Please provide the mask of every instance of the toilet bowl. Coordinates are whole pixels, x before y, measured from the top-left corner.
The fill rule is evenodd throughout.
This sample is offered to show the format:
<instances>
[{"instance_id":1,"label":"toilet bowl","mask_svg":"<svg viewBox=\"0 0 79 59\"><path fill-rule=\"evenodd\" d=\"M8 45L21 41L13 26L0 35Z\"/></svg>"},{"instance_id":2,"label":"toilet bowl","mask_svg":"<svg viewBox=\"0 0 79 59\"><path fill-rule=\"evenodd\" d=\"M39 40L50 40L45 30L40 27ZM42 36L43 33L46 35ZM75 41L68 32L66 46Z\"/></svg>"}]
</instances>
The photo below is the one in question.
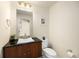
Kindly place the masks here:
<instances>
[{"instance_id":1,"label":"toilet bowl","mask_svg":"<svg viewBox=\"0 0 79 59\"><path fill-rule=\"evenodd\" d=\"M44 48L43 51L43 57L46 58L56 58L57 57L56 53L53 49L49 48Z\"/></svg>"}]
</instances>

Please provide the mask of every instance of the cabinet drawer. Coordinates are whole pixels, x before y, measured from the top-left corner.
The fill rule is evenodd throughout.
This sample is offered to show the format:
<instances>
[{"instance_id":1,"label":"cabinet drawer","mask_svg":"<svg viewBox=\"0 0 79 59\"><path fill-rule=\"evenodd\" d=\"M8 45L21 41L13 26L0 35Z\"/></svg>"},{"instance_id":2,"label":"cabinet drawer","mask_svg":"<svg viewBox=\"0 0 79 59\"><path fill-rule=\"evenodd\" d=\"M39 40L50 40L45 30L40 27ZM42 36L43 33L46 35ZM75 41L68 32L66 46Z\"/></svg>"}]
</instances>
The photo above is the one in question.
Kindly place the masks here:
<instances>
[{"instance_id":1,"label":"cabinet drawer","mask_svg":"<svg viewBox=\"0 0 79 59\"><path fill-rule=\"evenodd\" d=\"M37 57L43 56L42 55L42 51L41 42L35 42L37 43L33 43L32 46L32 51L33 55L32 56L36 58Z\"/></svg>"}]
</instances>

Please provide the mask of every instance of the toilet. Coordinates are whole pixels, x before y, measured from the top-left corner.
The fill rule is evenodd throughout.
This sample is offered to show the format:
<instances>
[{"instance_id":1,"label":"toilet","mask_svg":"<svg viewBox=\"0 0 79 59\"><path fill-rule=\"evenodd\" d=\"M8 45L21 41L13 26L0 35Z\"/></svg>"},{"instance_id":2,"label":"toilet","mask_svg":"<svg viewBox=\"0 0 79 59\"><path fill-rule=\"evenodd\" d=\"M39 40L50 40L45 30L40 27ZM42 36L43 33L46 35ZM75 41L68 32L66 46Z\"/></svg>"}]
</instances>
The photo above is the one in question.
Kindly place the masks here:
<instances>
[{"instance_id":1,"label":"toilet","mask_svg":"<svg viewBox=\"0 0 79 59\"><path fill-rule=\"evenodd\" d=\"M42 39L42 52L43 58L56 58L57 56L56 52L54 52L56 51L50 48L48 48L48 39L44 39L43 41Z\"/></svg>"}]
</instances>

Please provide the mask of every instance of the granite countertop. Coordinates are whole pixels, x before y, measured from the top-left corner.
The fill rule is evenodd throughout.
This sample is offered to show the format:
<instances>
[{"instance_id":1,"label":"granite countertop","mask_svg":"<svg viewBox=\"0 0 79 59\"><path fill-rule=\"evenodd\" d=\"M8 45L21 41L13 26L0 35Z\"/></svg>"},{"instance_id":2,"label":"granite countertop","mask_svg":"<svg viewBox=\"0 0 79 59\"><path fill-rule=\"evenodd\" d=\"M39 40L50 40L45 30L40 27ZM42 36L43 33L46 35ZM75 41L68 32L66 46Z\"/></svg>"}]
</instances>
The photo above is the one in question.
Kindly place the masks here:
<instances>
[{"instance_id":1,"label":"granite countertop","mask_svg":"<svg viewBox=\"0 0 79 59\"><path fill-rule=\"evenodd\" d=\"M9 42L2 48L7 47L11 47L20 45L32 43L37 42L42 42L42 40L41 40L36 37L32 37L32 40L33 38L34 42L23 43L21 44L17 44L18 40L19 39L16 39L14 44L10 44L10 42Z\"/></svg>"}]
</instances>

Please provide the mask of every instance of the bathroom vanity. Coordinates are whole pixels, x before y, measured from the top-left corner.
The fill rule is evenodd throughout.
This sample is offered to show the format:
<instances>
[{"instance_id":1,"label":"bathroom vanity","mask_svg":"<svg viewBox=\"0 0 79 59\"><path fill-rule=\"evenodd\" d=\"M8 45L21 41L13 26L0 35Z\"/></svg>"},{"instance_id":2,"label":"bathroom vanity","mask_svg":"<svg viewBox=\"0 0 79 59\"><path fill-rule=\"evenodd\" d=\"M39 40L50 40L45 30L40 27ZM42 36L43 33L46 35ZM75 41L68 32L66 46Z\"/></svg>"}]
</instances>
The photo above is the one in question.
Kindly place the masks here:
<instances>
[{"instance_id":1,"label":"bathroom vanity","mask_svg":"<svg viewBox=\"0 0 79 59\"><path fill-rule=\"evenodd\" d=\"M35 58L43 56L42 55L42 41L39 39L35 37L31 39L35 40L33 41L35 42L30 42L26 43L16 44L18 40L15 41L15 44L11 44L8 42L3 48L3 57L6 58Z\"/></svg>"}]
</instances>

